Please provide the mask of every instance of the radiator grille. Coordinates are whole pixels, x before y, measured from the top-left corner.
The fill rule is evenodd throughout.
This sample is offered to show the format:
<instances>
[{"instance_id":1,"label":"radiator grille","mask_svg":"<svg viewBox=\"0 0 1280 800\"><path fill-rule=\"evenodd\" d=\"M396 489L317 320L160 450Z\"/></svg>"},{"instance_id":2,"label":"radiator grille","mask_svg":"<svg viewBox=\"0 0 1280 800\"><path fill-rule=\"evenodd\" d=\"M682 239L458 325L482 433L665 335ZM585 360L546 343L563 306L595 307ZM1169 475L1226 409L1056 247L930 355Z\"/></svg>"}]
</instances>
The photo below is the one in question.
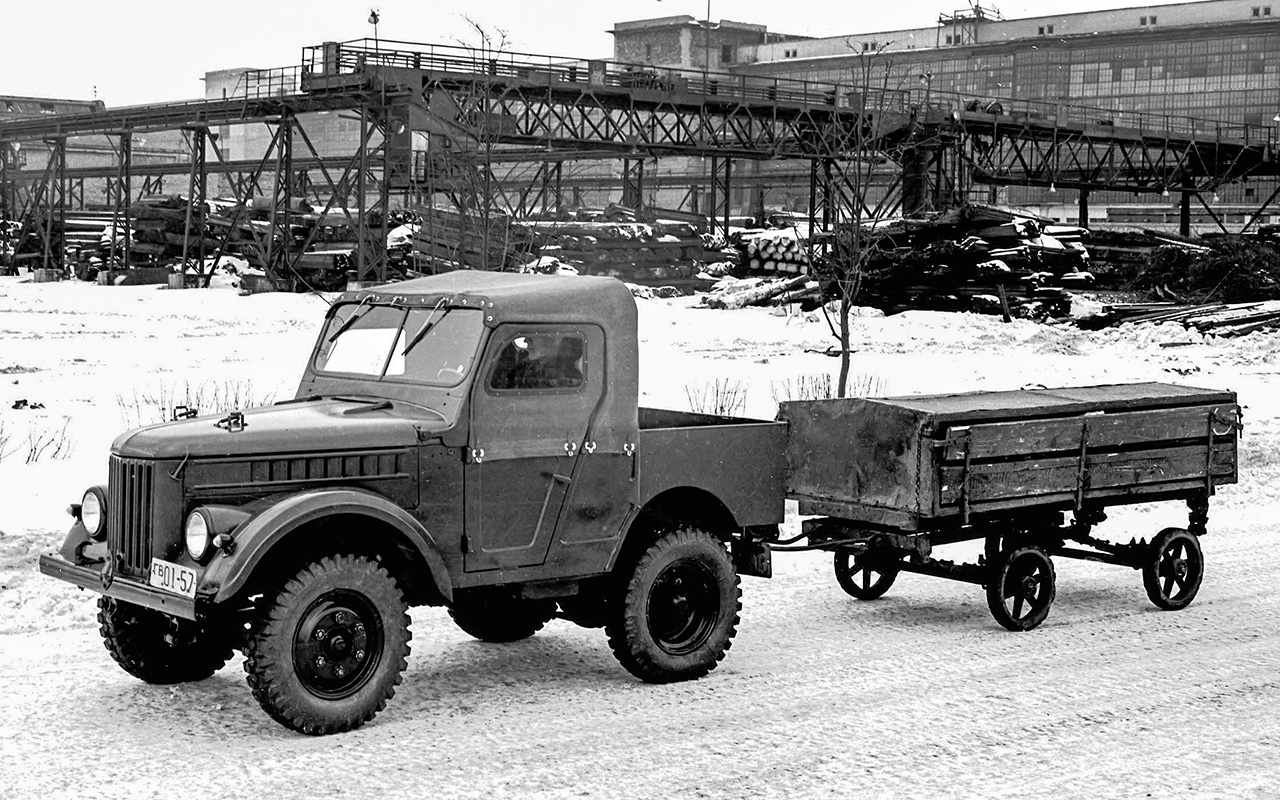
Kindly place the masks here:
<instances>
[{"instance_id":1,"label":"radiator grille","mask_svg":"<svg viewBox=\"0 0 1280 800\"><path fill-rule=\"evenodd\" d=\"M152 556L153 496L153 464L144 460L112 457L110 462L108 512L108 542L110 551L120 557L123 569L135 573L149 570Z\"/></svg>"}]
</instances>

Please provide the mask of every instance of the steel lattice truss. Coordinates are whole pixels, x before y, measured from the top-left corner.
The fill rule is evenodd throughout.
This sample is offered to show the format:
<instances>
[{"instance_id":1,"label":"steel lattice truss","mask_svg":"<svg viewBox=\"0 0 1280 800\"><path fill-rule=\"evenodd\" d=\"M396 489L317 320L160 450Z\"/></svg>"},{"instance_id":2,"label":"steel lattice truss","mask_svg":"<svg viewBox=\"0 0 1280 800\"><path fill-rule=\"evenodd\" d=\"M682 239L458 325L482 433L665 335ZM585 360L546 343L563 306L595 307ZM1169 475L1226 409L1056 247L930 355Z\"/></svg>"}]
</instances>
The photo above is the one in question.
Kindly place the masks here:
<instances>
[{"instance_id":1,"label":"steel lattice truss","mask_svg":"<svg viewBox=\"0 0 1280 800\"><path fill-rule=\"evenodd\" d=\"M650 100L644 92L614 92L546 90L504 83L460 81L453 77L437 80L424 76L423 98L428 112L476 135L480 140L512 145L612 149L624 154L638 148L648 155L709 155L760 159L835 157L848 150L862 117L852 112L828 108L781 104L761 106L712 102L700 103Z\"/></svg>"},{"instance_id":2,"label":"steel lattice truss","mask_svg":"<svg viewBox=\"0 0 1280 800\"><path fill-rule=\"evenodd\" d=\"M951 138L959 156L971 169L971 180L979 183L1056 186L1090 190L1201 192L1253 175L1276 173L1266 146L1237 141L1151 136L1135 131L1055 127L1048 128L987 122L975 124L964 121L950 130L940 128L938 135Z\"/></svg>"}]
</instances>

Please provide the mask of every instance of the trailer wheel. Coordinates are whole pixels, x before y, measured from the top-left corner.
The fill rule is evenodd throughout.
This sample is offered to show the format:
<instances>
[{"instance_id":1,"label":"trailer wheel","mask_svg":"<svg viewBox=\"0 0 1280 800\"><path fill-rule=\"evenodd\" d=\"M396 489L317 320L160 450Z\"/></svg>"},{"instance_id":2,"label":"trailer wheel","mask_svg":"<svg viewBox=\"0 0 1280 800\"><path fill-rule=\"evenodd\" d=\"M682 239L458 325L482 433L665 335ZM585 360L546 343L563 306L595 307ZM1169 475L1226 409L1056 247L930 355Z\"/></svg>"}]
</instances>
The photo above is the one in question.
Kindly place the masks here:
<instances>
[{"instance_id":1,"label":"trailer wheel","mask_svg":"<svg viewBox=\"0 0 1280 800\"><path fill-rule=\"evenodd\" d=\"M1179 610L1190 604L1196 595L1201 584L1203 575L1203 556L1197 537L1185 529L1168 528L1161 531L1150 546L1148 561L1143 567L1143 583L1148 597L1155 606L1166 610Z\"/></svg>"},{"instance_id":2,"label":"trailer wheel","mask_svg":"<svg viewBox=\"0 0 1280 800\"><path fill-rule=\"evenodd\" d=\"M522 600L514 598L491 598L483 601L461 604L448 610L449 615L461 630L478 640L490 643L508 643L530 638L555 616L555 602L542 600Z\"/></svg>"},{"instance_id":3,"label":"trailer wheel","mask_svg":"<svg viewBox=\"0 0 1280 800\"><path fill-rule=\"evenodd\" d=\"M834 556L834 570L837 581L842 589L851 596L860 600L872 600L883 596L893 584L899 572L898 568L887 558L877 558L866 552L856 553L845 550L837 550Z\"/></svg>"},{"instance_id":4,"label":"trailer wheel","mask_svg":"<svg viewBox=\"0 0 1280 800\"><path fill-rule=\"evenodd\" d=\"M995 620L1010 631L1028 631L1040 625L1047 616L1055 596L1055 571L1051 560L1042 548L1031 546L1003 549L989 565L989 578L985 588L988 606Z\"/></svg>"},{"instance_id":5,"label":"trailer wheel","mask_svg":"<svg viewBox=\"0 0 1280 800\"><path fill-rule=\"evenodd\" d=\"M606 625L610 646L621 665L637 678L652 683L665 683L698 678L715 668L730 646L739 619L740 601L739 578L724 544L712 534L697 530L683 530L663 535L639 558Z\"/></svg>"},{"instance_id":6,"label":"trailer wheel","mask_svg":"<svg viewBox=\"0 0 1280 800\"><path fill-rule=\"evenodd\" d=\"M341 555L322 558L303 567L273 597L269 596L247 639L245 669L249 686L261 707L280 724L305 734L322 735L355 729L374 717L393 696L410 652L406 603L397 582L381 564L363 556Z\"/></svg>"}]
</instances>

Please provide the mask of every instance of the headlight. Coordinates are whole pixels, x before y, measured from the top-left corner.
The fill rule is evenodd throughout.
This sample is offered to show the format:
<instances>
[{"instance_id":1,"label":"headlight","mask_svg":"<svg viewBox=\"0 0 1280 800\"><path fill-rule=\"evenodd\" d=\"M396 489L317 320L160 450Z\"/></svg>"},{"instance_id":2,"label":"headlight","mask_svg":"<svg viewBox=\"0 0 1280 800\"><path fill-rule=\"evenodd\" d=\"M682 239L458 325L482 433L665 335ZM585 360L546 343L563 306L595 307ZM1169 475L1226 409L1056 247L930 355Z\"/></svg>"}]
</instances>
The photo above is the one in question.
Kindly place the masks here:
<instances>
[{"instance_id":1,"label":"headlight","mask_svg":"<svg viewBox=\"0 0 1280 800\"><path fill-rule=\"evenodd\" d=\"M101 487L93 487L85 492L80 505L80 519L92 539L99 540L105 536L106 530L106 508L105 495Z\"/></svg>"},{"instance_id":2,"label":"headlight","mask_svg":"<svg viewBox=\"0 0 1280 800\"><path fill-rule=\"evenodd\" d=\"M206 516L202 512L199 508L188 515L184 530L185 543L187 551L191 558L198 561L204 556L209 546L212 535L212 529Z\"/></svg>"}]
</instances>

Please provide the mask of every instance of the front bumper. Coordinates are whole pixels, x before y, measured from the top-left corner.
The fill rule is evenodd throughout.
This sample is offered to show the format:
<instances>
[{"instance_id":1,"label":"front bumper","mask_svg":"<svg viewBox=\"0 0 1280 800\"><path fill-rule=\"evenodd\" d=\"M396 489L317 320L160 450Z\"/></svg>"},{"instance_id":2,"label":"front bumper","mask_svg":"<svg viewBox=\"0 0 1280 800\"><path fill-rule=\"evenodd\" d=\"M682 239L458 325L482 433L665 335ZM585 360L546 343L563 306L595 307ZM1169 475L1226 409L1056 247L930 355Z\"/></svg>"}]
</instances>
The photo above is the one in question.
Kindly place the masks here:
<instances>
[{"instance_id":1,"label":"front bumper","mask_svg":"<svg viewBox=\"0 0 1280 800\"><path fill-rule=\"evenodd\" d=\"M109 580L105 577L103 567L98 565L79 566L56 554L45 554L39 558L39 569L41 573L73 584L82 588L94 590L106 596L185 619L197 620L195 600L159 590L130 578L116 575Z\"/></svg>"}]
</instances>

